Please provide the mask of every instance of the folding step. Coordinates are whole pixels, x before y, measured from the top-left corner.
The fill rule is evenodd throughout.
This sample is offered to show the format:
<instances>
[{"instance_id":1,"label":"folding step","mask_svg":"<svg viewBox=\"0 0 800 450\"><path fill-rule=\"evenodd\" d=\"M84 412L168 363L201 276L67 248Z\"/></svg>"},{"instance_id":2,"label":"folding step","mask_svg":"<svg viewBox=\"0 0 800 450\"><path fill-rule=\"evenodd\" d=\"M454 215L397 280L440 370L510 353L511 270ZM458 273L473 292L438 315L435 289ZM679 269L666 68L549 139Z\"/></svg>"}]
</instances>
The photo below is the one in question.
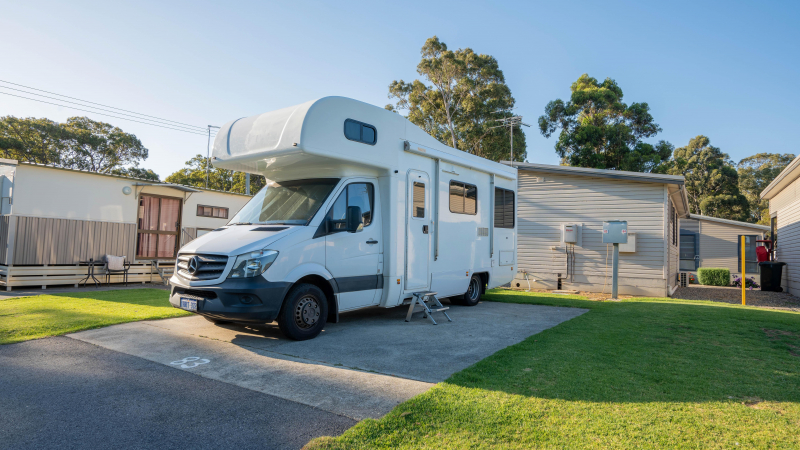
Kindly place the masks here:
<instances>
[{"instance_id":1,"label":"folding step","mask_svg":"<svg viewBox=\"0 0 800 450\"><path fill-rule=\"evenodd\" d=\"M421 292L416 292L412 294L412 299L405 321L410 322L412 315L416 312L423 312L423 318L428 318L435 326L437 324L432 315L433 312L442 312L451 323L453 321L445 311L449 309L449 307L445 306L444 307L436 296L437 292L426 291Z\"/></svg>"}]
</instances>

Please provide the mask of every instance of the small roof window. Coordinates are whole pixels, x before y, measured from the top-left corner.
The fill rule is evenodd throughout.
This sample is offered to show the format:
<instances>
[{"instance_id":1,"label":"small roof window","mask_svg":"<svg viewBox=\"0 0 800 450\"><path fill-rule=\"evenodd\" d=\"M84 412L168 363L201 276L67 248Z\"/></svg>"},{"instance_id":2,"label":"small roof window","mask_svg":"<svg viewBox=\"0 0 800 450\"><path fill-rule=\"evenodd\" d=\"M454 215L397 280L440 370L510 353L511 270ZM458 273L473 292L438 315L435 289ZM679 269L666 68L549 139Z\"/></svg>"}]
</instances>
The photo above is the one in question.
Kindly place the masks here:
<instances>
[{"instance_id":1,"label":"small roof window","mask_svg":"<svg viewBox=\"0 0 800 450\"><path fill-rule=\"evenodd\" d=\"M371 125L351 119L346 119L344 125L344 133L346 138L353 141L364 143L370 145L374 145L377 140L377 132L375 127Z\"/></svg>"}]
</instances>

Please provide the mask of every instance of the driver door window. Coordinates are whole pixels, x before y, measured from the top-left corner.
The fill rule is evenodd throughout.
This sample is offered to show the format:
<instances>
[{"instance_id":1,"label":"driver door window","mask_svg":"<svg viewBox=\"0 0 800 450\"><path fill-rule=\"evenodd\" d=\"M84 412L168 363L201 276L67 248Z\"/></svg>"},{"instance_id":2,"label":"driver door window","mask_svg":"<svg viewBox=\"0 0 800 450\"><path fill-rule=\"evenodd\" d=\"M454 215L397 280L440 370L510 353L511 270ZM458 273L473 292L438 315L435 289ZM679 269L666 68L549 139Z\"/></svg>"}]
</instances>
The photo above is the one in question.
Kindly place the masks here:
<instances>
[{"instance_id":1,"label":"driver door window","mask_svg":"<svg viewBox=\"0 0 800 450\"><path fill-rule=\"evenodd\" d=\"M345 187L345 188L334 203L328 215L329 226L329 233L336 233L344 230L346 225L346 212L348 206L357 206L361 208L364 227L369 226L372 222L372 216L374 197L374 186L370 183L353 183Z\"/></svg>"}]
</instances>

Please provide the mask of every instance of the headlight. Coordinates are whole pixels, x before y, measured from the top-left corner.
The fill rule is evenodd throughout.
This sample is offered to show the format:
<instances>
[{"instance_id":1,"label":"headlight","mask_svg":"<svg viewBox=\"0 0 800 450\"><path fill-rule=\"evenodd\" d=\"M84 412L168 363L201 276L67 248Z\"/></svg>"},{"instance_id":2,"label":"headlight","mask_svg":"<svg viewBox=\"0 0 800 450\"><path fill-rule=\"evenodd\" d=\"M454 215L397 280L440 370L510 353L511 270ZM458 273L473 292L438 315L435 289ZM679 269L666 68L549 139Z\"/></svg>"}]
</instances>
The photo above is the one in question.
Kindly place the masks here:
<instances>
[{"instance_id":1,"label":"headlight","mask_svg":"<svg viewBox=\"0 0 800 450\"><path fill-rule=\"evenodd\" d=\"M233 266L227 278L244 278L255 277L262 274L266 269L270 267L277 257L279 252L271 250L261 250L259 251L251 252L237 256Z\"/></svg>"}]
</instances>

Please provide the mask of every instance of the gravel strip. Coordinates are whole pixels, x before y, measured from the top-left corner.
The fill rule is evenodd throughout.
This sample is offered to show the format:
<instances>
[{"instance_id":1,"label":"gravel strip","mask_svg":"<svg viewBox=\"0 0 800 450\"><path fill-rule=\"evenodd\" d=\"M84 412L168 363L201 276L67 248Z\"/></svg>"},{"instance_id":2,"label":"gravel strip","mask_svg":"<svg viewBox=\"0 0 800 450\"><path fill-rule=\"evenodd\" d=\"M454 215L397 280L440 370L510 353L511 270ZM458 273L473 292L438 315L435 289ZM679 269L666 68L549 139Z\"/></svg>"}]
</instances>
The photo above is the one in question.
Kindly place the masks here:
<instances>
[{"instance_id":1,"label":"gravel strip","mask_svg":"<svg viewBox=\"0 0 800 450\"><path fill-rule=\"evenodd\" d=\"M742 297L740 288L734 287L720 287L693 285L686 287L679 287L675 292L672 297L677 299L698 300L703 300L736 304L741 304ZM755 306L788 310L800 312L800 298L784 292L777 292L763 291L756 289L751 290L749 288L746 292L746 304L750 306Z\"/></svg>"}]
</instances>

